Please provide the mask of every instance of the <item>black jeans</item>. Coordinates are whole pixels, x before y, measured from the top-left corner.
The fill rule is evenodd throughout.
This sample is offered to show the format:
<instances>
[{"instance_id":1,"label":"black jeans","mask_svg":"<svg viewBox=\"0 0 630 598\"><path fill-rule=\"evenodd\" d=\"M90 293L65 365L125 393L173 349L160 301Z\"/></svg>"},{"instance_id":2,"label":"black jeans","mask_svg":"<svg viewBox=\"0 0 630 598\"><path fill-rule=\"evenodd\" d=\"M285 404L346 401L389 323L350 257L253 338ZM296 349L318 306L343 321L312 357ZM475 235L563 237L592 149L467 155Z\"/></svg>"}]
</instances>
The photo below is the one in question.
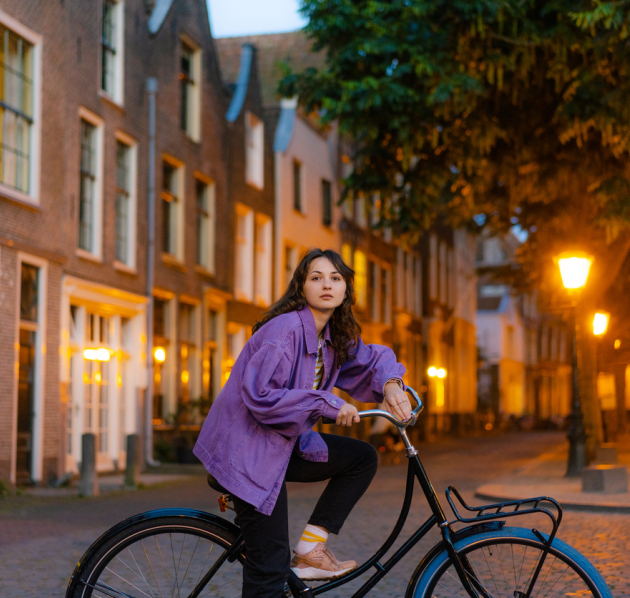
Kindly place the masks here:
<instances>
[{"instance_id":1,"label":"black jeans","mask_svg":"<svg viewBox=\"0 0 630 598\"><path fill-rule=\"evenodd\" d=\"M339 532L346 518L372 481L377 469L377 454L372 445L352 438L328 434L321 434L328 447L328 461L324 463L305 461L294 452L291 456L285 478L285 482L317 482L330 479L311 516L308 523L322 527L335 534ZM268 516L260 513L251 505L233 495L237 523L240 527L246 544L246 559L243 570L243 598L280 598L290 571L291 551L289 541L287 489L284 482L272 514Z\"/></svg>"}]
</instances>

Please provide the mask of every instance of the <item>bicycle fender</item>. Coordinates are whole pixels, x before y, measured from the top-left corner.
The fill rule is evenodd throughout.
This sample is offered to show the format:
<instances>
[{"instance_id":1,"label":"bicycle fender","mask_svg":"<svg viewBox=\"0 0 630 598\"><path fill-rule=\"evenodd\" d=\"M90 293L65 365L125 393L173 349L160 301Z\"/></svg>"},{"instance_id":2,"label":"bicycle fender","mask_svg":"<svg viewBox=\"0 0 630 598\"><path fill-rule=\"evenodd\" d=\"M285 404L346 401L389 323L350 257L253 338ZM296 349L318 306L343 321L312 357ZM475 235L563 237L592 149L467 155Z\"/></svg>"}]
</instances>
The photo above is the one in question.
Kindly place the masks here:
<instances>
[{"instance_id":1,"label":"bicycle fender","mask_svg":"<svg viewBox=\"0 0 630 598\"><path fill-rule=\"evenodd\" d=\"M439 543L432 547L430 551L425 555L416 568L410 580L405 594L405 598L414 598L412 593L417 581L421 576L429 565L442 553L446 553L446 545L444 541L440 541ZM455 544L459 541L467 537L480 533L488 532L502 529L505 523L504 521L498 521L494 522L487 522L471 525L456 531L453 535L453 541Z\"/></svg>"},{"instance_id":2,"label":"bicycle fender","mask_svg":"<svg viewBox=\"0 0 630 598\"><path fill-rule=\"evenodd\" d=\"M163 508L149 511L132 516L113 526L103 533L86 551L77 564L71 576L66 593L66 598L72 598L77 582L81 577L86 564L92 556L96 552L113 537L120 532L132 526L142 522L165 517L182 517L200 520L217 526L237 537L240 533L240 529L234 524L216 515L207 512L185 508Z\"/></svg>"},{"instance_id":3,"label":"bicycle fender","mask_svg":"<svg viewBox=\"0 0 630 598\"><path fill-rule=\"evenodd\" d=\"M540 543L541 539L528 528L505 527L500 529L482 531L470 534L469 528L465 528L459 532L469 532L462 537L456 538L454 544L457 551L461 550L488 539L498 539L507 536L533 540ZM416 591L416 596L422 596L425 589L422 585L422 575L429 573L429 569L433 570L440 566L449 558L444 542L440 542L431 550L414 571L404 598L415 598L413 592L415 585L419 584ZM586 571L592 581L604 598L612 598L609 588L597 569L577 550L556 537L553 541L552 548L560 552L567 558ZM541 534L544 540L548 539L548 534Z\"/></svg>"}]
</instances>

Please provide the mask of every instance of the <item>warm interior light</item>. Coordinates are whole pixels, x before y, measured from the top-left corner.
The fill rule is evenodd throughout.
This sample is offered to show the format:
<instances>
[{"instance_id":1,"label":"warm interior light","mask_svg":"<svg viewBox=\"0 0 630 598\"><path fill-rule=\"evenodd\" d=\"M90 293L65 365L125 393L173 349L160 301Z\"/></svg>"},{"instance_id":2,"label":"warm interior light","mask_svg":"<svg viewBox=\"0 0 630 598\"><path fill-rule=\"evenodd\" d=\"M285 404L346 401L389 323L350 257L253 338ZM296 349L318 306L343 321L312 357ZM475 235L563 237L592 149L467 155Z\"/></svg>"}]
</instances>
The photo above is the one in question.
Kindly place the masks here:
<instances>
[{"instance_id":1,"label":"warm interior light","mask_svg":"<svg viewBox=\"0 0 630 598\"><path fill-rule=\"evenodd\" d=\"M83 350L83 358L90 361L94 361L109 362L114 353L115 352L109 349L101 347L102 348L88 348Z\"/></svg>"},{"instance_id":2,"label":"warm interior light","mask_svg":"<svg viewBox=\"0 0 630 598\"><path fill-rule=\"evenodd\" d=\"M97 384L100 384L102 380L102 378L100 372L96 372L94 376L94 378Z\"/></svg>"},{"instance_id":3,"label":"warm interior light","mask_svg":"<svg viewBox=\"0 0 630 598\"><path fill-rule=\"evenodd\" d=\"M568 256L569 255L557 259L560 270L563 284L566 289L581 289L586 283L592 261L591 258L584 256Z\"/></svg>"},{"instance_id":4,"label":"warm interior light","mask_svg":"<svg viewBox=\"0 0 630 598\"><path fill-rule=\"evenodd\" d=\"M619 349L621 345L621 341L620 339L616 339L614 342L614 349Z\"/></svg>"},{"instance_id":5,"label":"warm interior light","mask_svg":"<svg viewBox=\"0 0 630 598\"><path fill-rule=\"evenodd\" d=\"M429 377L436 377L438 372L437 368L433 366L431 366L430 368L429 366L428 373Z\"/></svg>"},{"instance_id":6,"label":"warm interior light","mask_svg":"<svg viewBox=\"0 0 630 598\"><path fill-rule=\"evenodd\" d=\"M594 335L599 336L605 334L608 324L609 316L605 313L596 313L593 320L593 331Z\"/></svg>"},{"instance_id":7,"label":"warm interior light","mask_svg":"<svg viewBox=\"0 0 630 598\"><path fill-rule=\"evenodd\" d=\"M187 384L189 380L189 373L187 370L183 370L181 374L181 379L183 384Z\"/></svg>"},{"instance_id":8,"label":"warm interior light","mask_svg":"<svg viewBox=\"0 0 630 598\"><path fill-rule=\"evenodd\" d=\"M160 347L156 347L153 352L154 358L158 362L162 363L164 362L166 358L166 354L164 348Z\"/></svg>"},{"instance_id":9,"label":"warm interior light","mask_svg":"<svg viewBox=\"0 0 630 598\"><path fill-rule=\"evenodd\" d=\"M446 370L443 368L439 368L437 371L437 377L440 378L445 378L446 376Z\"/></svg>"}]
</instances>

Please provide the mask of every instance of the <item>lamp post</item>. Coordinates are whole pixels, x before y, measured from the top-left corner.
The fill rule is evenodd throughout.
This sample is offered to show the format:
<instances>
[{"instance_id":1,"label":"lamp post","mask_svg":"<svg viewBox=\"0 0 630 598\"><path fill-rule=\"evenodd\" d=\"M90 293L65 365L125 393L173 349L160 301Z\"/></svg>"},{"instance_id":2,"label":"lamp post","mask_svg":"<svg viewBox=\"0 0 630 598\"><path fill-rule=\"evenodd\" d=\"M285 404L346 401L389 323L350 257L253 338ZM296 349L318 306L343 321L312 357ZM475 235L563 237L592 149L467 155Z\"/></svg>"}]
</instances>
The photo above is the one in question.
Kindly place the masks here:
<instances>
[{"instance_id":1,"label":"lamp post","mask_svg":"<svg viewBox=\"0 0 630 598\"><path fill-rule=\"evenodd\" d=\"M569 452L566 477L579 476L586 463L586 455L585 446L586 436L584 428L582 409L579 391L578 366L578 341L579 327L576 315L576 309L581 289L585 286L592 261L592 257L582 254L569 253L560 255L556 259L559 266L563 284L568 291L571 298L573 323L572 346L572 410L570 416L570 424L568 433L569 447Z\"/></svg>"}]
</instances>

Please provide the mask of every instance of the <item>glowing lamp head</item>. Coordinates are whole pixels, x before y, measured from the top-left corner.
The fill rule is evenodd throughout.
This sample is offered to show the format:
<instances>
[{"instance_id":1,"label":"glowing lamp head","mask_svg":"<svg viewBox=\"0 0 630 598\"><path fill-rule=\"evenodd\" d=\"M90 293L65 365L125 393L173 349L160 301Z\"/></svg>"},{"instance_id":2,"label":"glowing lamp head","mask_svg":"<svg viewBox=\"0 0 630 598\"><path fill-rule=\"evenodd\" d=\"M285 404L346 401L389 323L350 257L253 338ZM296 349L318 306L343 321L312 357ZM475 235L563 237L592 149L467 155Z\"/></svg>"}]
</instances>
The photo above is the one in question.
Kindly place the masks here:
<instances>
[{"instance_id":1,"label":"glowing lamp head","mask_svg":"<svg viewBox=\"0 0 630 598\"><path fill-rule=\"evenodd\" d=\"M436 367L432 366L428 368L428 376L432 378L437 376L438 375L438 371Z\"/></svg>"},{"instance_id":2,"label":"glowing lamp head","mask_svg":"<svg viewBox=\"0 0 630 598\"><path fill-rule=\"evenodd\" d=\"M594 335L599 336L605 334L607 329L609 319L609 315L605 313L596 313L593 320L593 331Z\"/></svg>"},{"instance_id":3,"label":"glowing lamp head","mask_svg":"<svg viewBox=\"0 0 630 598\"><path fill-rule=\"evenodd\" d=\"M443 368L439 368L436 373L437 377L442 379L446 377L446 370Z\"/></svg>"},{"instance_id":4,"label":"glowing lamp head","mask_svg":"<svg viewBox=\"0 0 630 598\"><path fill-rule=\"evenodd\" d=\"M164 362L166 358L166 354L164 348L162 347L156 347L153 352L154 358L157 362L162 363Z\"/></svg>"},{"instance_id":5,"label":"glowing lamp head","mask_svg":"<svg viewBox=\"0 0 630 598\"><path fill-rule=\"evenodd\" d=\"M592 258L583 254L563 254L557 258L564 288L571 290L576 290L584 287L587 279L592 261Z\"/></svg>"}]
</instances>

